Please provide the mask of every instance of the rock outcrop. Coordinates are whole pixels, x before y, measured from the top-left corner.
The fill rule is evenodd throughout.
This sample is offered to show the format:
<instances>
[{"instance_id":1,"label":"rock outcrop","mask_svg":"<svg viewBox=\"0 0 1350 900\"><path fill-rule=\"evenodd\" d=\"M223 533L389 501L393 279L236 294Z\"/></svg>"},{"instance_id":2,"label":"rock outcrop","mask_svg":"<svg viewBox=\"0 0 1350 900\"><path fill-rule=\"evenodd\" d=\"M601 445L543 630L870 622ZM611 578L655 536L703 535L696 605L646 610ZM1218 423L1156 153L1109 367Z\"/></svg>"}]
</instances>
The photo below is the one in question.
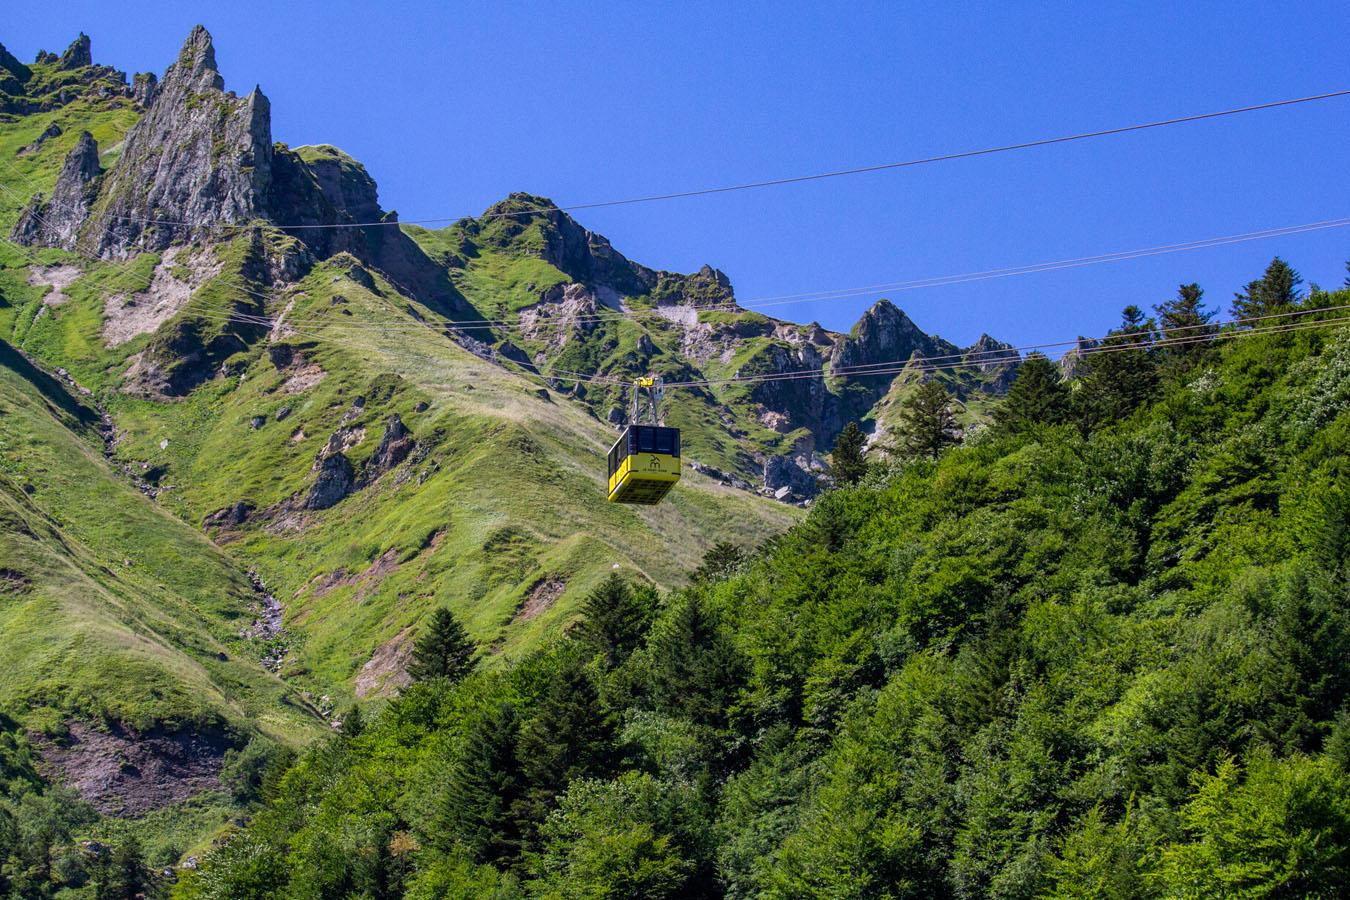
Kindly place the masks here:
<instances>
[{"instance_id":1,"label":"rock outcrop","mask_svg":"<svg viewBox=\"0 0 1350 900\"><path fill-rule=\"evenodd\" d=\"M367 482L372 481L380 475L392 469L408 457L416 445L415 441L398 414L394 413L386 421L384 435L375 453L368 462L365 478Z\"/></svg>"},{"instance_id":2,"label":"rock outcrop","mask_svg":"<svg viewBox=\"0 0 1350 900\"><path fill-rule=\"evenodd\" d=\"M269 102L258 88L242 99L224 91L210 36L200 25L193 30L175 62L167 72L143 118L128 132L123 153L104 181L98 212L83 228L90 249L99 256L122 258L139 249L161 250L176 242L185 242L212 226L246 222L263 214L271 182L272 150Z\"/></svg>"},{"instance_id":3,"label":"rock outcrop","mask_svg":"<svg viewBox=\"0 0 1350 900\"><path fill-rule=\"evenodd\" d=\"M80 34L61 55L41 50L32 66L23 64L4 48L0 46L0 115L21 115L59 108L79 99L113 103L133 95L124 72L93 62L88 35Z\"/></svg>"},{"instance_id":4,"label":"rock outcrop","mask_svg":"<svg viewBox=\"0 0 1350 900\"><path fill-rule=\"evenodd\" d=\"M75 249L80 229L88 215L90 207L97 193L99 177L102 173L97 145L90 133L86 131L81 133L76 145L67 156L53 191L51 201L43 204L40 195L33 197L21 214L12 231L12 239L23 244L37 244Z\"/></svg>"},{"instance_id":5,"label":"rock outcrop","mask_svg":"<svg viewBox=\"0 0 1350 900\"><path fill-rule=\"evenodd\" d=\"M11 94L18 94L24 92L24 87L32 77L32 70L16 58L2 45L0 45L0 91Z\"/></svg>"},{"instance_id":6,"label":"rock outcrop","mask_svg":"<svg viewBox=\"0 0 1350 900\"><path fill-rule=\"evenodd\" d=\"M71 70L93 65L90 37L82 32L78 36L65 51L56 63L61 70Z\"/></svg>"},{"instance_id":7,"label":"rock outcrop","mask_svg":"<svg viewBox=\"0 0 1350 900\"><path fill-rule=\"evenodd\" d=\"M325 453L318 464L318 473L315 481L303 502L303 508L310 510L321 510L331 508L351 493L355 486L355 470L345 454L340 452Z\"/></svg>"}]
</instances>

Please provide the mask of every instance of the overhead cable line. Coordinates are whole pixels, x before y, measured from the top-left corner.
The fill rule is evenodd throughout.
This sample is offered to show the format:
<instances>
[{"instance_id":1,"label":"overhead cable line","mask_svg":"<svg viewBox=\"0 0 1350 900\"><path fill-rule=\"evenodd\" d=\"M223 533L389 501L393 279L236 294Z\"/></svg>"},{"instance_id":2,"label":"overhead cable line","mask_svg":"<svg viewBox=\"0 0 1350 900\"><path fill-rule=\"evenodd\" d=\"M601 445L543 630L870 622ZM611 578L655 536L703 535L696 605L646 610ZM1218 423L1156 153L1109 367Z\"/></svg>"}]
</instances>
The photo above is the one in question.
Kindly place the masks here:
<instances>
[{"instance_id":1,"label":"overhead cable line","mask_svg":"<svg viewBox=\"0 0 1350 900\"><path fill-rule=\"evenodd\" d=\"M1258 240L1350 226L1350 217L1335 219L1191 241L1020 266L810 293L782 295L737 302L702 305L671 305L665 309L720 312L753 311L767 307L847 299L862 295L918 290L991 279L1039 273L1166 254L1205 249ZM430 325L464 331L491 330L522 331L526 328L519 316L513 319L427 319L425 323L407 322L359 322L343 323L344 327L393 332L417 332ZM533 328L539 330L568 325L644 319L671 321L653 308L632 309L626 312L584 314L540 320ZM240 290L269 301L274 299L236 284ZM317 321L312 312L308 321Z\"/></svg>"},{"instance_id":2,"label":"overhead cable line","mask_svg":"<svg viewBox=\"0 0 1350 900\"><path fill-rule=\"evenodd\" d=\"M527 205L522 209L479 215L443 216L401 221L379 220L342 223L267 223L284 230L315 230L345 228L394 227L406 224L424 225L459 221L466 218L489 219L558 211L567 212L623 206L736 192L894 170L1074 142L1226 117L1350 96L1350 88L1294 98L1255 104L1221 110L969 150L950 152L900 161L793 176L617 199L552 206ZM112 216L125 221L181 227L202 227L193 223L148 217ZM222 227L243 228L252 227L252 223L221 223Z\"/></svg>"},{"instance_id":3,"label":"overhead cable line","mask_svg":"<svg viewBox=\"0 0 1350 900\"><path fill-rule=\"evenodd\" d=\"M1127 335L1111 334L1097 338L1079 338L967 353L923 357L917 363L909 359L895 359L853 366L666 382L667 387L697 387L739 383L757 383L787 380L844 377L869 377L911 371L923 372L966 366L989 365L1021 361L1022 353L1078 345L1083 355L1170 346L1326 326L1350 321L1350 317L1249 327L1253 324L1350 310L1350 304L1274 313L1174 328L1170 332L1200 331L1200 334L1158 338L1146 335L1137 340L1123 340ZM629 384L629 378L579 373L564 373L538 371L538 376L562 382L600 384L612 386ZM275 325L290 327L287 323L261 317L241 314L227 316L209 315L205 317L267 327ZM323 334L296 332L342 345L342 341ZM1231 325L1231 330L1220 330Z\"/></svg>"}]
</instances>

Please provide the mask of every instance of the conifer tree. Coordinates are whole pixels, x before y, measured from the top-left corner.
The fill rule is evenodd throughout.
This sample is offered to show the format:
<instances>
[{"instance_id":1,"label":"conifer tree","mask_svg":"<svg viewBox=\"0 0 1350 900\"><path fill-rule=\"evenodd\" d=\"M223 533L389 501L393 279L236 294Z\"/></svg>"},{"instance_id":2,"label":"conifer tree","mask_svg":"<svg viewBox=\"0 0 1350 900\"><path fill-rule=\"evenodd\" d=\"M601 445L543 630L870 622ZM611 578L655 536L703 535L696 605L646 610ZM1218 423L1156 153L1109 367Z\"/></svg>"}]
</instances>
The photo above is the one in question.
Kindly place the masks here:
<instances>
[{"instance_id":1,"label":"conifer tree","mask_svg":"<svg viewBox=\"0 0 1350 900\"><path fill-rule=\"evenodd\" d=\"M148 886L141 846L136 836L129 836L115 847L96 880L94 894L95 900L134 900L145 895L145 891Z\"/></svg>"},{"instance_id":2,"label":"conifer tree","mask_svg":"<svg viewBox=\"0 0 1350 900\"><path fill-rule=\"evenodd\" d=\"M1021 433L1043 425L1063 424L1069 418L1071 404L1070 392L1054 363L1039 353L1031 353L1018 368L1016 378L1003 401L993 410L996 426L1005 433Z\"/></svg>"},{"instance_id":3,"label":"conifer tree","mask_svg":"<svg viewBox=\"0 0 1350 900\"><path fill-rule=\"evenodd\" d=\"M551 808L554 800L574 779L608 774L614 730L601 705L600 697L582 656L563 648L543 694L535 704L533 716L522 725L517 748L518 765L527 786L522 800L513 806L519 829L523 835L532 836Z\"/></svg>"},{"instance_id":4,"label":"conifer tree","mask_svg":"<svg viewBox=\"0 0 1350 900\"><path fill-rule=\"evenodd\" d=\"M521 850L521 838L514 809L523 799L525 784L517 759L516 747L519 729L519 720L513 704L502 700L471 723L462 748L449 773L438 817L443 827L439 836L447 843L441 849L448 849L449 844L458 843L467 849L474 860L484 862L513 858Z\"/></svg>"},{"instance_id":5,"label":"conifer tree","mask_svg":"<svg viewBox=\"0 0 1350 900\"><path fill-rule=\"evenodd\" d=\"M650 620L651 598L647 590L635 591L618 573L611 573L602 583L588 594L582 604L582 618L574 632L579 639L604 655L607 666L612 667L620 663L639 645Z\"/></svg>"},{"instance_id":6,"label":"conifer tree","mask_svg":"<svg viewBox=\"0 0 1350 900\"><path fill-rule=\"evenodd\" d=\"M842 485L855 485L867 474L868 466L864 453L866 436L855 422L849 422L838 436L830 456L831 470L837 482Z\"/></svg>"},{"instance_id":7,"label":"conifer tree","mask_svg":"<svg viewBox=\"0 0 1350 900\"><path fill-rule=\"evenodd\" d=\"M414 681L423 681L435 678L445 678L456 682L471 672L476 662L474 658L477 647L450 610L441 606L432 615L431 621L415 641L408 673Z\"/></svg>"},{"instance_id":8,"label":"conifer tree","mask_svg":"<svg viewBox=\"0 0 1350 900\"><path fill-rule=\"evenodd\" d=\"M657 711L691 720L697 724L721 727L726 723L726 714L744 678L744 660L714 614L704 607L695 592L687 592L678 598L662 620L654 627L642 660L644 664L642 692Z\"/></svg>"},{"instance_id":9,"label":"conifer tree","mask_svg":"<svg viewBox=\"0 0 1350 900\"><path fill-rule=\"evenodd\" d=\"M1262 278L1249 282L1244 292L1236 293L1231 312L1234 318L1242 319L1265 315L1293 306L1301 299L1302 277L1287 262L1277 256L1269 264Z\"/></svg>"},{"instance_id":10,"label":"conifer tree","mask_svg":"<svg viewBox=\"0 0 1350 900\"><path fill-rule=\"evenodd\" d=\"M750 556L746 550L735 544L723 541L718 543L706 553L699 568L695 573L692 580L706 582L728 577L741 571Z\"/></svg>"},{"instance_id":11,"label":"conifer tree","mask_svg":"<svg viewBox=\"0 0 1350 900\"><path fill-rule=\"evenodd\" d=\"M951 408L951 397L943 386L936 380L930 380L921 384L902 408L897 429L898 450L905 456L935 458L946 448L960 442L960 431Z\"/></svg>"},{"instance_id":12,"label":"conifer tree","mask_svg":"<svg viewBox=\"0 0 1350 900\"><path fill-rule=\"evenodd\" d=\"M1164 340L1189 340L1209 337L1217 332L1217 327L1210 324L1214 314L1203 307L1203 289L1196 283L1180 285L1176 297L1154 307L1160 336ZM1188 344L1172 349L1168 353L1180 353L1191 352L1192 348L1203 345L1205 341L1197 340L1192 344Z\"/></svg>"},{"instance_id":13,"label":"conifer tree","mask_svg":"<svg viewBox=\"0 0 1350 900\"><path fill-rule=\"evenodd\" d=\"M1103 340L1101 349L1087 354L1084 359L1086 372L1074 399L1080 426L1087 430L1115 421L1129 414L1153 397L1158 388L1159 378L1152 344L1155 325L1137 306L1129 305L1122 312L1122 324Z\"/></svg>"}]
</instances>

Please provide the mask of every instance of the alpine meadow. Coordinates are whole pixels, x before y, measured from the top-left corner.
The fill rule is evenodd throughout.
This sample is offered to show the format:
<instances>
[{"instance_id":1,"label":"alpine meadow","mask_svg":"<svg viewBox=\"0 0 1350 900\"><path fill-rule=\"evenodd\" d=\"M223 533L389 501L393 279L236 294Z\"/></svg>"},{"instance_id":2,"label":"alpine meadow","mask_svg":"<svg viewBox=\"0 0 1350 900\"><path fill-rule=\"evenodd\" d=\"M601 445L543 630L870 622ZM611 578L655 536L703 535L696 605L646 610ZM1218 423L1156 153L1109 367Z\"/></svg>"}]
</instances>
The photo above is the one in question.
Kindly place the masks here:
<instances>
[{"instance_id":1,"label":"alpine meadow","mask_svg":"<svg viewBox=\"0 0 1350 900\"><path fill-rule=\"evenodd\" d=\"M1127 305L1108 334L1022 348L986 334L963 346L925 330L889 299L875 299L847 331L777 318L741 302L723 270L667 271L636 262L581 222L589 212L521 191L457 221L407 223L382 205L372 172L339 147L276 142L268 96L227 91L210 32L197 25L165 72L127 74L96 60L88 35L28 63L0 50L0 897L76 900L303 898L1337 898L1350 881L1350 284L1307 284L1285 248L1234 284L1200 286L1177 255L1173 291ZM687 196L773 187L768 181L689 191ZM676 194L592 204L656 203Z\"/></svg>"}]
</instances>

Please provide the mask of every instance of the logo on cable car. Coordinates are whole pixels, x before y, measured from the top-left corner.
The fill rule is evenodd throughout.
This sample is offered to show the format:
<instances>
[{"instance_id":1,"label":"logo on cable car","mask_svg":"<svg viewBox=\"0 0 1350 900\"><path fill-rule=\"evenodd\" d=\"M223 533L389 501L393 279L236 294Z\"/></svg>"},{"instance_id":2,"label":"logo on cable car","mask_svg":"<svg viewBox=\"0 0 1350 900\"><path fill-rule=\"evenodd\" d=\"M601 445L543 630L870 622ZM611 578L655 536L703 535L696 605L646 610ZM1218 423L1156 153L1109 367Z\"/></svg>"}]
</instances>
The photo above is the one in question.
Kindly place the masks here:
<instances>
[{"instance_id":1,"label":"logo on cable car","mask_svg":"<svg viewBox=\"0 0 1350 900\"><path fill-rule=\"evenodd\" d=\"M649 457L648 466L649 470L661 470L661 461L658 456L653 455Z\"/></svg>"}]
</instances>

